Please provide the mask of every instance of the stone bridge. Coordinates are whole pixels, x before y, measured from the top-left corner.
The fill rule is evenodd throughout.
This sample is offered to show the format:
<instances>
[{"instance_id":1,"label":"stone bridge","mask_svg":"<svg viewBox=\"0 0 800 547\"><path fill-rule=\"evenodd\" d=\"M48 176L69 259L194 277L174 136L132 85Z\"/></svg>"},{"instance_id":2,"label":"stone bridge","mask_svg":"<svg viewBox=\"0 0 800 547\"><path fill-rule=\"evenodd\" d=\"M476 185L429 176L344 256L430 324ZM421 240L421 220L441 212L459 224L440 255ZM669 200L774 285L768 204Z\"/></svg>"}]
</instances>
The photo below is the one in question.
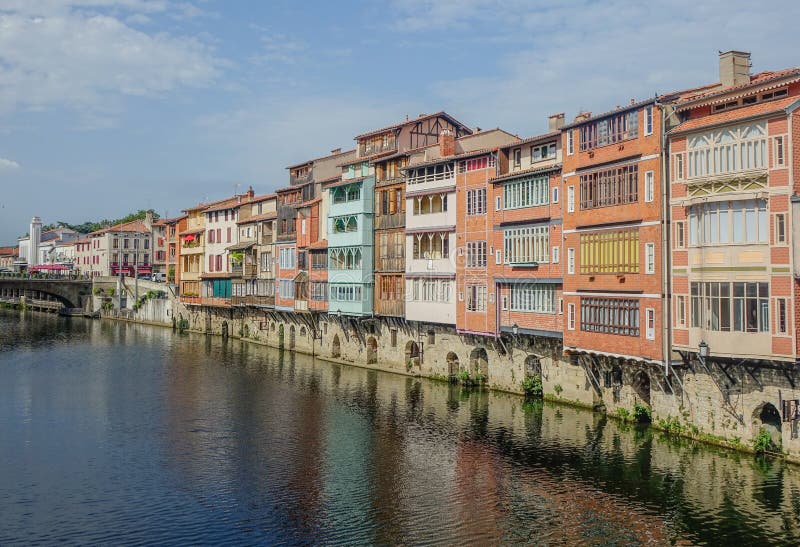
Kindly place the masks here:
<instances>
[{"instance_id":1,"label":"stone bridge","mask_svg":"<svg viewBox=\"0 0 800 547\"><path fill-rule=\"evenodd\" d=\"M15 278L0 278L0 298L13 298L23 296L36 299L41 299L42 295L49 296L61 302L68 308L82 308L92 294L92 281L78 280L37 279Z\"/></svg>"}]
</instances>

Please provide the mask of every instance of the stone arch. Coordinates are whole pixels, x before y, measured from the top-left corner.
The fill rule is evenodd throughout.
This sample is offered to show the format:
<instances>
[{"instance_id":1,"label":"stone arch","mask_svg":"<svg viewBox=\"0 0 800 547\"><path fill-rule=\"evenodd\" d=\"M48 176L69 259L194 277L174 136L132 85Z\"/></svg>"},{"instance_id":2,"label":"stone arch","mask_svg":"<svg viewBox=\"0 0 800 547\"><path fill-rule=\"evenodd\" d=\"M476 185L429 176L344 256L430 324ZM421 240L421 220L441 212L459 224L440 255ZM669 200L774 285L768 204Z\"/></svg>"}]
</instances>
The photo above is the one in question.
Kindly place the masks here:
<instances>
[{"instance_id":1,"label":"stone arch","mask_svg":"<svg viewBox=\"0 0 800 547\"><path fill-rule=\"evenodd\" d=\"M339 358L341 355L341 345L340 340L338 334L335 334L332 343L332 357Z\"/></svg>"},{"instance_id":2,"label":"stone arch","mask_svg":"<svg viewBox=\"0 0 800 547\"><path fill-rule=\"evenodd\" d=\"M378 360L378 346L376 338L372 335L367 341L367 364L377 364Z\"/></svg>"},{"instance_id":3,"label":"stone arch","mask_svg":"<svg viewBox=\"0 0 800 547\"><path fill-rule=\"evenodd\" d=\"M414 340L409 340L406 345L405 350L405 359L407 367L420 366L420 350L418 345Z\"/></svg>"},{"instance_id":4,"label":"stone arch","mask_svg":"<svg viewBox=\"0 0 800 547\"><path fill-rule=\"evenodd\" d=\"M276 324L275 322L271 322L270 327L270 331L274 333L276 330Z\"/></svg>"},{"instance_id":5,"label":"stone arch","mask_svg":"<svg viewBox=\"0 0 800 547\"><path fill-rule=\"evenodd\" d=\"M284 335L285 329L283 324L282 323L278 325L278 347L282 349L284 346Z\"/></svg>"},{"instance_id":6,"label":"stone arch","mask_svg":"<svg viewBox=\"0 0 800 547\"><path fill-rule=\"evenodd\" d=\"M295 333L296 333L295 326L291 324L289 331L289 349L294 349L295 347L296 338Z\"/></svg>"},{"instance_id":7,"label":"stone arch","mask_svg":"<svg viewBox=\"0 0 800 547\"><path fill-rule=\"evenodd\" d=\"M633 379L632 386L636 394L641 401L648 406L650 406L650 397L651 387L650 378L646 371L642 370L635 374Z\"/></svg>"},{"instance_id":8,"label":"stone arch","mask_svg":"<svg viewBox=\"0 0 800 547\"><path fill-rule=\"evenodd\" d=\"M458 375L460 367L460 363L457 354L451 351L447 354L446 359L448 367L448 376L452 378L456 377Z\"/></svg>"},{"instance_id":9,"label":"stone arch","mask_svg":"<svg viewBox=\"0 0 800 547\"><path fill-rule=\"evenodd\" d=\"M772 404L768 402L764 402L755 409L753 413L753 422L755 427L754 435L758 435L761 431L765 431L770 435L773 446L780 450L782 444L782 423L781 416L777 408Z\"/></svg>"},{"instance_id":10,"label":"stone arch","mask_svg":"<svg viewBox=\"0 0 800 547\"><path fill-rule=\"evenodd\" d=\"M299 333L300 337L301 337L305 338L307 335L307 331L305 327L306 326L301 326Z\"/></svg>"},{"instance_id":11,"label":"stone arch","mask_svg":"<svg viewBox=\"0 0 800 547\"><path fill-rule=\"evenodd\" d=\"M623 374L622 370L620 366L615 364L611 369L611 382L613 387L620 386L623 384Z\"/></svg>"},{"instance_id":12,"label":"stone arch","mask_svg":"<svg viewBox=\"0 0 800 547\"><path fill-rule=\"evenodd\" d=\"M481 347L478 347L473 349L470 355L470 372L474 375L481 375L486 380L488 380L489 368L488 354L485 348Z\"/></svg>"},{"instance_id":13,"label":"stone arch","mask_svg":"<svg viewBox=\"0 0 800 547\"><path fill-rule=\"evenodd\" d=\"M243 337L245 337L246 338L250 336L250 329L248 324L245 324L242 329Z\"/></svg>"},{"instance_id":14,"label":"stone arch","mask_svg":"<svg viewBox=\"0 0 800 547\"><path fill-rule=\"evenodd\" d=\"M228 323L227 321L223 321L221 331L223 339L224 338L228 338L229 334L229 328Z\"/></svg>"}]
</instances>

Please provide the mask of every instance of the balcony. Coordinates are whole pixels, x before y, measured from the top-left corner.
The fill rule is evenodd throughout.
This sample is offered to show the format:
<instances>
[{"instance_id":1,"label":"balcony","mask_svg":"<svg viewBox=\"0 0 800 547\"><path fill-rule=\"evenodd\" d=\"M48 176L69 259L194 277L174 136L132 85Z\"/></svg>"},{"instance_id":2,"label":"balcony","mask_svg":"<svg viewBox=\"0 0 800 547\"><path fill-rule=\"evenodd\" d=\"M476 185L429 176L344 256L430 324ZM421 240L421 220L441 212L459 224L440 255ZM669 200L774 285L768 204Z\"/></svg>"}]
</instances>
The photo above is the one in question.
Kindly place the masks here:
<instances>
[{"instance_id":1,"label":"balcony","mask_svg":"<svg viewBox=\"0 0 800 547\"><path fill-rule=\"evenodd\" d=\"M376 298L375 303L375 314L381 316L404 317L405 313L405 302L401 300L381 300L380 298Z\"/></svg>"},{"instance_id":2,"label":"balcony","mask_svg":"<svg viewBox=\"0 0 800 547\"><path fill-rule=\"evenodd\" d=\"M290 174L289 182L291 186L303 184L310 182L312 179L312 171L308 170L306 173L300 176Z\"/></svg>"},{"instance_id":3,"label":"balcony","mask_svg":"<svg viewBox=\"0 0 800 547\"><path fill-rule=\"evenodd\" d=\"M405 213L395 213L393 214L382 215L376 214L374 218L375 225L375 229L390 229L401 228L405 226Z\"/></svg>"},{"instance_id":4,"label":"balcony","mask_svg":"<svg viewBox=\"0 0 800 547\"><path fill-rule=\"evenodd\" d=\"M297 300L297 298L294 302L294 310L298 312L307 312L309 309L308 301L306 300Z\"/></svg>"},{"instance_id":5,"label":"balcony","mask_svg":"<svg viewBox=\"0 0 800 547\"><path fill-rule=\"evenodd\" d=\"M258 264L231 264L231 269L232 277L239 277L247 279L251 279L258 276Z\"/></svg>"},{"instance_id":6,"label":"balcony","mask_svg":"<svg viewBox=\"0 0 800 547\"><path fill-rule=\"evenodd\" d=\"M397 149L397 143L396 139L393 135L378 141L379 140L359 144L358 149L358 156L363 157Z\"/></svg>"},{"instance_id":7,"label":"balcony","mask_svg":"<svg viewBox=\"0 0 800 547\"><path fill-rule=\"evenodd\" d=\"M383 272L403 272L405 269L405 257L379 257L376 263L376 270Z\"/></svg>"},{"instance_id":8,"label":"balcony","mask_svg":"<svg viewBox=\"0 0 800 547\"><path fill-rule=\"evenodd\" d=\"M259 245L269 245L273 243L274 241L272 234L262 234L258 240Z\"/></svg>"},{"instance_id":9,"label":"balcony","mask_svg":"<svg viewBox=\"0 0 800 547\"><path fill-rule=\"evenodd\" d=\"M271 309L275 304L275 296L267 296L247 295L245 296L232 296L231 300L232 306L270 307Z\"/></svg>"}]
</instances>

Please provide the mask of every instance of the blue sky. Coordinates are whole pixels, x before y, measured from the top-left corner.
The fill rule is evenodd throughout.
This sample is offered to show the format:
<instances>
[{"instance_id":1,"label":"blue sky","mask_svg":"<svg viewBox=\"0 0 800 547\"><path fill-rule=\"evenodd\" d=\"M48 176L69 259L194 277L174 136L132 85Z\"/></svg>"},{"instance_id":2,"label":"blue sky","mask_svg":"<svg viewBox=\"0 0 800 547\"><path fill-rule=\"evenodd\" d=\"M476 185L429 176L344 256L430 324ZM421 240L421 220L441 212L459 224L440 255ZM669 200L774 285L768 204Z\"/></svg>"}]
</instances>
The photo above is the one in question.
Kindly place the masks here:
<instances>
[{"instance_id":1,"label":"blue sky","mask_svg":"<svg viewBox=\"0 0 800 547\"><path fill-rule=\"evenodd\" d=\"M259 194L287 184L285 166L353 144L353 135L421 113L445 109L469 126L500 127L524 137L545 132L548 114L565 111L568 121L580 110L602 111L637 98L717 80L717 50L740 49L752 51L754 72L800 65L800 36L796 31L800 2L708 1L627 2L494 0L404 0L345 2L138 0L0 0L0 244L14 243L34 214L49 222L113 218L144 207L172 215L201 200L220 198L252 185Z\"/></svg>"}]
</instances>

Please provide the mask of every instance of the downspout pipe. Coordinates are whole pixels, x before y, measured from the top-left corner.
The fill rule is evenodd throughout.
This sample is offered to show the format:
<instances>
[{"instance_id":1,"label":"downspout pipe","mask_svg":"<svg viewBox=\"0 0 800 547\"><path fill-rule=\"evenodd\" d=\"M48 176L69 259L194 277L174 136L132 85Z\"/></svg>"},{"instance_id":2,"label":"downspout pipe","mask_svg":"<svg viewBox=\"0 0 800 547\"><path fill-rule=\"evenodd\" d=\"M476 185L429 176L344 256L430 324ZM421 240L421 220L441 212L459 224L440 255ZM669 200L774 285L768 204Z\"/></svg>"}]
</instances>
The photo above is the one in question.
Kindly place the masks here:
<instances>
[{"instance_id":1,"label":"downspout pipe","mask_svg":"<svg viewBox=\"0 0 800 547\"><path fill-rule=\"evenodd\" d=\"M664 361L664 369L665 379L669 377L671 357L672 341L671 312L672 308L671 293L671 247L670 194L669 148L667 138L667 116L665 111L666 105L657 102L661 116L661 128L660 132L661 144L661 178L662 230L661 238L662 256L662 291L663 295L662 304L662 349Z\"/></svg>"}]
</instances>

